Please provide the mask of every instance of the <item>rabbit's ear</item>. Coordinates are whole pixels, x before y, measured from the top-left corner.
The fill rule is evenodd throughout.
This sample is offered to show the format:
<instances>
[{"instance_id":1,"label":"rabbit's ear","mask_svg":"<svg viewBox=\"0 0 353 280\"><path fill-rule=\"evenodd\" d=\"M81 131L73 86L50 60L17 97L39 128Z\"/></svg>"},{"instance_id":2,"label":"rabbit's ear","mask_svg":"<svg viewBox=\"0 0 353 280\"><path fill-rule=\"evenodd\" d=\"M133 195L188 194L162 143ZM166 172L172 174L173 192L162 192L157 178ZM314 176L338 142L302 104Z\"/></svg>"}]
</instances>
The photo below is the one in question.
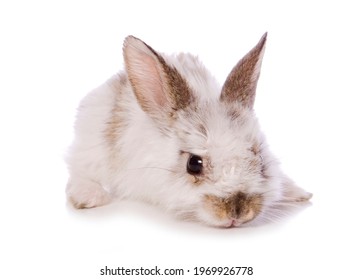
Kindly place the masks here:
<instances>
[{"instance_id":1,"label":"rabbit's ear","mask_svg":"<svg viewBox=\"0 0 353 280\"><path fill-rule=\"evenodd\" d=\"M191 95L189 87L187 83L177 70L166 63L163 57L142 41L132 36L129 36L125 39L123 52L124 56L126 70L131 84L138 101L142 109L149 114L153 115L157 114L161 110L170 113L179 109L185 108L190 102Z\"/></svg>"},{"instance_id":2,"label":"rabbit's ear","mask_svg":"<svg viewBox=\"0 0 353 280\"><path fill-rule=\"evenodd\" d=\"M257 83L260 73L262 58L264 53L267 33L265 33L260 40L257 45L244 56L237 64L232 70L228 76L223 86L221 94L220 99L228 103L239 102L246 107L252 108L254 104Z\"/></svg>"}]
</instances>

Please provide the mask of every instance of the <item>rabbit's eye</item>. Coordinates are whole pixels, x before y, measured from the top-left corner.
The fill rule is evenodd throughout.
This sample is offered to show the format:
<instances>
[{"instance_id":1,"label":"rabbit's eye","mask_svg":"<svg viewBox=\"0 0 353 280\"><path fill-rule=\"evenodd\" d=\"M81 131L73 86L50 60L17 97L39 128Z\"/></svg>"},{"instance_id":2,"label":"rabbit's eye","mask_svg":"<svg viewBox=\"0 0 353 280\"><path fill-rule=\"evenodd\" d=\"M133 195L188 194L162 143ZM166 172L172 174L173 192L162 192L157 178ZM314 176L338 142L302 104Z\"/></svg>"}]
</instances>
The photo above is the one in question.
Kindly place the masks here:
<instances>
[{"instance_id":1,"label":"rabbit's eye","mask_svg":"<svg viewBox=\"0 0 353 280\"><path fill-rule=\"evenodd\" d=\"M187 163L187 172L192 175L197 175L201 174L203 166L203 161L201 157L196 155L190 155L190 156Z\"/></svg>"}]
</instances>

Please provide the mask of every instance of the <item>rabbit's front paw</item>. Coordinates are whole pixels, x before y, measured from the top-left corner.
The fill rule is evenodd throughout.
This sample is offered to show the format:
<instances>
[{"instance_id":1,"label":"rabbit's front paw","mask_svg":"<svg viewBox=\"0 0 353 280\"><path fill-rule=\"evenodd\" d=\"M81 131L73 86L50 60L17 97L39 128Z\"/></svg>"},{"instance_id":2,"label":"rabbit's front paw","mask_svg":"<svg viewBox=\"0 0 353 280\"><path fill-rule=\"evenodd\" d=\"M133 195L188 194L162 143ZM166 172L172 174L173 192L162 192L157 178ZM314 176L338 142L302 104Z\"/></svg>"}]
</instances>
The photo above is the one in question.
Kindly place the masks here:
<instances>
[{"instance_id":1,"label":"rabbit's front paw","mask_svg":"<svg viewBox=\"0 0 353 280\"><path fill-rule=\"evenodd\" d=\"M87 180L73 180L68 182L67 189L66 191L68 199L76 209L91 208L101 206L106 204L110 202L111 198L109 193L103 189L101 185L95 182Z\"/></svg>"}]
</instances>

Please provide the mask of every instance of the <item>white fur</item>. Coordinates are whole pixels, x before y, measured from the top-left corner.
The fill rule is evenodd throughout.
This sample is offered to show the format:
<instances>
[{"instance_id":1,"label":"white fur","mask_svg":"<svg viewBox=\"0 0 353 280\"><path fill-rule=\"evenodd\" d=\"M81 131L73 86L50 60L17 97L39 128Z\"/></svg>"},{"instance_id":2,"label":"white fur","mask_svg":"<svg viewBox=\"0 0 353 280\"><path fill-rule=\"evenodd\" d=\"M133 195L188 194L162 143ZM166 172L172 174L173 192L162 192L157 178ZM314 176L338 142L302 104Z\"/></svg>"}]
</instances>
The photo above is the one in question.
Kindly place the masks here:
<instances>
[{"instance_id":1,"label":"white fur","mask_svg":"<svg viewBox=\"0 0 353 280\"><path fill-rule=\"evenodd\" d=\"M168 64L174 66L187 81L197 100L197 111L189 112L182 110L176 112L177 121L171 126L169 131L162 133L156 122L140 106L125 72L115 76L86 96L79 106L75 128L76 136L67 158L70 176L67 188L67 195L76 207L93 207L106 204L113 198L142 199L161 206L182 216L192 218L214 226L228 226L232 221L216 218L211 211L203 206L203 196L209 194L224 197L239 191L250 193L262 193L264 198L264 205L260 216L266 215L266 211L273 205L283 200L292 200L309 196L293 184L285 185L282 181L287 180L280 170L277 161L270 152L253 111L239 104L225 105L219 101L221 87L195 56L188 54L180 54L176 56L162 56ZM195 185L186 171L187 156L180 155L182 151L202 156L205 164L209 164L212 171L200 185ZM261 144L261 160L266 163L268 179L264 179L259 172L250 168L249 163L253 156L250 150L254 142ZM113 119L121 125L114 143L109 142L108 131ZM227 113L230 105L232 109L238 110L240 115L232 121ZM207 137L196 128L201 123L207 131ZM294 194L290 197L285 196L285 188L292 189Z\"/></svg>"}]
</instances>

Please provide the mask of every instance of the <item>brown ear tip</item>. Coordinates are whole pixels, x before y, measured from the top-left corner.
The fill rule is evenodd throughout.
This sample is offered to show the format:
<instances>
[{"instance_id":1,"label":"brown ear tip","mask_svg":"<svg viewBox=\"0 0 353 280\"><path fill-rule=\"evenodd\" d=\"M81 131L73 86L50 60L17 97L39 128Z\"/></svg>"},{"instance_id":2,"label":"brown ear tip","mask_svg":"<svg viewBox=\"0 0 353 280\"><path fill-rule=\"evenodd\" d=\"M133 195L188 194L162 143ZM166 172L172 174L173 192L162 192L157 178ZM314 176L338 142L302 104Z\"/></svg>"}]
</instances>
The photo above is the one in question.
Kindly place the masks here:
<instances>
[{"instance_id":1,"label":"brown ear tip","mask_svg":"<svg viewBox=\"0 0 353 280\"><path fill-rule=\"evenodd\" d=\"M268 32L265 32L262 36L260 40L260 44L263 45L266 43Z\"/></svg>"}]
</instances>

